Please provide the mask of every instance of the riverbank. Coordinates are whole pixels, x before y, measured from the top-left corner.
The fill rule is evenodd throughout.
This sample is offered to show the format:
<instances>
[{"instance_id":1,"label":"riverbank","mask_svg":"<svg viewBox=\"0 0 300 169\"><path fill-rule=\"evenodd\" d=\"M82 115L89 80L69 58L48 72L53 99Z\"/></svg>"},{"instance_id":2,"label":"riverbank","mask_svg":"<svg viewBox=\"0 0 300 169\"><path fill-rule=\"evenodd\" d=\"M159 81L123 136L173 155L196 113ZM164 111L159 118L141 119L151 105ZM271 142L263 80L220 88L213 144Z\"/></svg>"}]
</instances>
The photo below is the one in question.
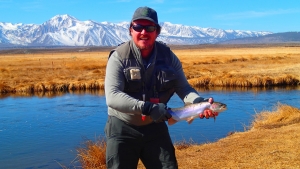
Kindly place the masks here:
<instances>
[{"instance_id":1,"label":"riverbank","mask_svg":"<svg viewBox=\"0 0 300 169\"><path fill-rule=\"evenodd\" d=\"M244 132L234 133L214 143L209 143L201 145L191 145L191 146L181 150L177 150L177 155L180 168L184 169L197 168L209 169L222 168L241 168L245 169L262 168L270 168L274 169L289 168L300 168L300 143L299 145L300 137L300 110L296 108L286 105L278 105L276 109L272 112L263 112L258 114L250 129Z\"/></svg>"},{"instance_id":2,"label":"riverbank","mask_svg":"<svg viewBox=\"0 0 300 169\"><path fill-rule=\"evenodd\" d=\"M230 45L208 45L171 47L182 63L183 69L190 84L194 87L259 87L282 86L292 86L299 85L300 79L300 45L291 45L283 44L281 45L240 45L236 46ZM70 48L66 49L26 49L0 50L0 94L6 94L8 93L20 95L31 93L60 92L71 91L99 90L103 90L106 63L108 58L108 53L112 48Z\"/></svg>"},{"instance_id":3,"label":"riverbank","mask_svg":"<svg viewBox=\"0 0 300 169\"><path fill-rule=\"evenodd\" d=\"M180 169L206 169L227 168L236 169L241 168L245 169L262 168L282 169L283 168L300 168L300 143L300 109L287 105L279 104L270 112L261 112L257 114L251 126L243 132L236 132L228 133L228 136L216 142L197 145L192 143L183 142L179 143L175 143L176 154L179 166ZM78 159L85 169L105 168L105 143L102 139L96 142L88 141L86 147L78 149ZM139 163L138 169L145 169L142 163Z\"/></svg>"}]
</instances>

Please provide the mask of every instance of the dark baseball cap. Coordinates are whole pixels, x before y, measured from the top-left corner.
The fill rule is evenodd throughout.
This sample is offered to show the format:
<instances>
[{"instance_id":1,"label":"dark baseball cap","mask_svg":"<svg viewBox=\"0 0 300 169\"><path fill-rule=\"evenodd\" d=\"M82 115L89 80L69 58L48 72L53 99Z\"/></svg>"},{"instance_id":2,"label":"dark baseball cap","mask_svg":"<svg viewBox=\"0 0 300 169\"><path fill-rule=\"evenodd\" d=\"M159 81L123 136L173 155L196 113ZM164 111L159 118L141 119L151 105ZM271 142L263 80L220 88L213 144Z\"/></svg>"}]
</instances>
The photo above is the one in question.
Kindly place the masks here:
<instances>
[{"instance_id":1,"label":"dark baseball cap","mask_svg":"<svg viewBox=\"0 0 300 169\"><path fill-rule=\"evenodd\" d=\"M135 10L137 11L135 11L131 21L134 21L140 19L145 19L151 21L157 25L159 25L158 22L157 12L153 9L148 7L140 7Z\"/></svg>"}]
</instances>

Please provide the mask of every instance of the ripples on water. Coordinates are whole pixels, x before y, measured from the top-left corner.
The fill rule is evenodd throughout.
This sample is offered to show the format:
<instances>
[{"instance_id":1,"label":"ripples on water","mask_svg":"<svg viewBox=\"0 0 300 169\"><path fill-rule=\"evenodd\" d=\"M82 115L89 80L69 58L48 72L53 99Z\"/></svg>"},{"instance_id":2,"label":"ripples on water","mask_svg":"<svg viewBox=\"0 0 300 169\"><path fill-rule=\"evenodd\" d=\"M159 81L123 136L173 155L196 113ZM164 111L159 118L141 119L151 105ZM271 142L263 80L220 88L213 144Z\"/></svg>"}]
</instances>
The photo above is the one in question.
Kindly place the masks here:
<instances>
[{"instance_id":1,"label":"ripples on water","mask_svg":"<svg viewBox=\"0 0 300 169\"><path fill-rule=\"evenodd\" d=\"M16 169L20 168L62 168L60 164L71 168L80 165L76 160L76 148L81 147L84 140L96 140L99 136L103 136L103 131L107 116L106 111L105 98L102 91L88 93L84 92L63 94L46 93L38 95L24 95L24 97L12 96L2 96L0 100L0 168L12 168ZM214 97L215 101L219 101L227 104L228 110L218 116L215 123L213 119L196 119L193 123L189 125L185 122L178 123L169 127L170 133L174 142L184 141L190 141L198 143L212 142L224 137L230 132L235 131L244 131L251 123L254 114L266 110L272 110L275 105L279 102L288 104L299 108L300 98L300 88L284 89L278 88L261 90L257 89L243 89L225 90L221 88L212 90L199 89L199 93L204 97ZM180 107L184 105L177 96L173 96L168 105L170 107Z\"/></svg>"}]
</instances>

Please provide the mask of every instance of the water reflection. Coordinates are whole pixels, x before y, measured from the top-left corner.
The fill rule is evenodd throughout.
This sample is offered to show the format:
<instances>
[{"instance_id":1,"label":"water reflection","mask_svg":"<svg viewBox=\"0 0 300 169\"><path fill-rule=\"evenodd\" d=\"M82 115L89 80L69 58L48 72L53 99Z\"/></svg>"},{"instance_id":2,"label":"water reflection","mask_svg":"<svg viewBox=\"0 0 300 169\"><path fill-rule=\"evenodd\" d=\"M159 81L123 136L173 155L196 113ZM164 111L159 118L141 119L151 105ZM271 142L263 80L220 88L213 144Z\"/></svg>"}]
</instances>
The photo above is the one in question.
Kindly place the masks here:
<instances>
[{"instance_id":1,"label":"water reflection","mask_svg":"<svg viewBox=\"0 0 300 169\"><path fill-rule=\"evenodd\" d=\"M81 147L85 139L95 140L102 135L107 116L106 110L105 99L103 91L86 91L84 92L54 93L49 93L29 95L9 95L3 96L0 100L0 160L1 168L59 168L63 165L71 168L80 164L76 160L76 148ZM204 97L209 97L213 96L216 101L225 102L228 106L228 110L218 116L215 123L213 119L196 119L190 126L185 122L181 122L169 127L170 133L174 142L185 140L197 143L212 142L224 137L230 132L237 131L244 131L251 123L254 114L263 110L270 110L279 102L291 105L299 108L300 98L300 91L299 87L289 88L266 88L261 89L255 88L244 88L232 89L214 88L214 90L202 88L197 90ZM182 101L175 95L170 101L169 107L179 107L183 106Z\"/></svg>"},{"instance_id":2,"label":"water reflection","mask_svg":"<svg viewBox=\"0 0 300 169\"><path fill-rule=\"evenodd\" d=\"M104 90L80 90L72 91L72 90L67 92L63 91L54 91L38 92L30 93L26 92L14 93L4 93L0 94L0 99L3 99L9 97L45 97L50 98L62 96L66 94L87 95L85 94L92 95L96 95L103 96L104 94Z\"/></svg>"},{"instance_id":3,"label":"water reflection","mask_svg":"<svg viewBox=\"0 0 300 169\"><path fill-rule=\"evenodd\" d=\"M72 91L72 90L65 92L67 91L56 91L36 92L30 93L26 92L14 93L1 93L0 95L0 99L6 98L9 97L45 97L49 98L62 96L66 94L70 94L85 95L85 94L92 95L96 95L103 96L104 94L104 90L91 90L85 89L87 90L78 90ZM213 86L215 87L209 86L196 88L196 90L200 92L215 91L239 92L251 92L255 93L260 92L271 90L273 91L284 90L300 90L300 86L298 85L294 85L296 86L275 86L255 87L231 87Z\"/></svg>"},{"instance_id":4,"label":"water reflection","mask_svg":"<svg viewBox=\"0 0 300 169\"><path fill-rule=\"evenodd\" d=\"M211 91L219 91L236 92L251 92L255 93L260 92L272 90L272 91L283 90L288 90L286 91L293 90L300 90L300 85L296 85L292 86L274 86L256 87L230 87L216 86L212 87L208 86L199 88L195 88L200 92Z\"/></svg>"}]
</instances>

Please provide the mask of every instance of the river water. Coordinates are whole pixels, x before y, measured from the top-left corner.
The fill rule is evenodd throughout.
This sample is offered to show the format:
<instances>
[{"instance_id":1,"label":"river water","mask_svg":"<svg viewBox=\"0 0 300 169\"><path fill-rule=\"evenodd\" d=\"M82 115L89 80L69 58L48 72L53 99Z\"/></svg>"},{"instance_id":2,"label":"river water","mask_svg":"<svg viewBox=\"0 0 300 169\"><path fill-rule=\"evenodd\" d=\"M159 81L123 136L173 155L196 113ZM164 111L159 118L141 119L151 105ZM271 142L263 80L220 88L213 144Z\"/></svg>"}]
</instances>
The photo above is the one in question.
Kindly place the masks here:
<instances>
[{"instance_id":1,"label":"river water","mask_svg":"<svg viewBox=\"0 0 300 169\"><path fill-rule=\"evenodd\" d=\"M104 135L104 127L107 117L104 93L82 93L80 94L68 93L57 96L46 97L36 96L24 97L8 96L0 98L0 169L9 169L62 168L62 166L73 168L80 165L76 157L77 153L76 149L84 146L84 141L89 140L95 141ZM198 90L203 97L214 97L215 101L226 103L229 109L218 116L215 121L212 119L197 119L190 125L183 121L169 127L170 133L174 142L179 142L184 141L188 142L201 143L213 142L225 137L230 132L240 132L246 130L250 125L255 114L265 110L273 110L278 103L288 104L295 107L300 108L300 88L292 88L255 89L217 90ZM176 95L171 98L168 106L172 108L184 106L181 100Z\"/></svg>"}]
</instances>

